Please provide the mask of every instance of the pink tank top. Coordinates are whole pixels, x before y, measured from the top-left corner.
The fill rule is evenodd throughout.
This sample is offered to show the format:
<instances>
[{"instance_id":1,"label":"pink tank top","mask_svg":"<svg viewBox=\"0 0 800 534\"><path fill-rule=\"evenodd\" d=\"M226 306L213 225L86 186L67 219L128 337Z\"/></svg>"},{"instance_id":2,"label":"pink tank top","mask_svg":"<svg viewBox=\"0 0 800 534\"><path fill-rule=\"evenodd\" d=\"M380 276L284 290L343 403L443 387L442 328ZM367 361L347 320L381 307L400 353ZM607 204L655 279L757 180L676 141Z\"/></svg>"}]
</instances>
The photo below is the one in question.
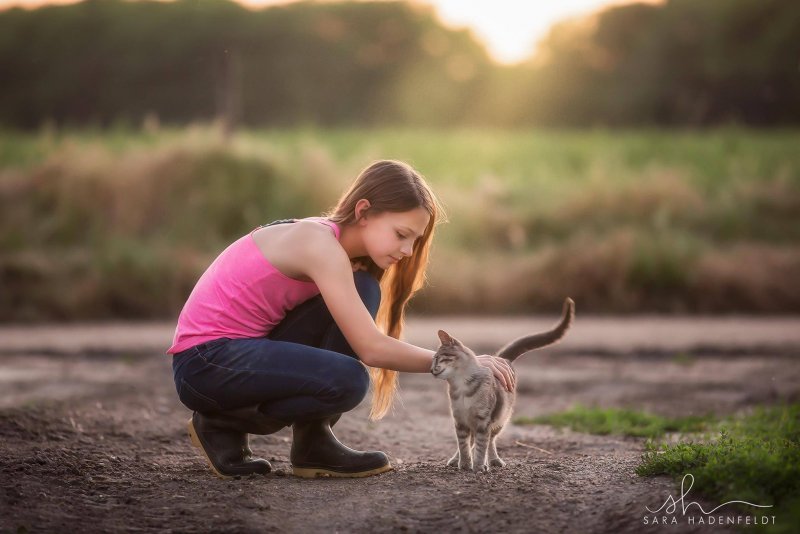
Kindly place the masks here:
<instances>
[{"instance_id":1,"label":"pink tank top","mask_svg":"<svg viewBox=\"0 0 800 534\"><path fill-rule=\"evenodd\" d=\"M315 283L295 280L278 271L263 255L254 241L253 234L257 228L230 245L216 258L199 279L180 313L172 345L166 353L175 354L201 343L222 337L234 338L249 338L264 337L285 317L286 313L297 305L318 294L319 290ZM321 217L309 217L304 220L313 220L332 228L338 241L341 229L334 223Z\"/></svg>"}]
</instances>

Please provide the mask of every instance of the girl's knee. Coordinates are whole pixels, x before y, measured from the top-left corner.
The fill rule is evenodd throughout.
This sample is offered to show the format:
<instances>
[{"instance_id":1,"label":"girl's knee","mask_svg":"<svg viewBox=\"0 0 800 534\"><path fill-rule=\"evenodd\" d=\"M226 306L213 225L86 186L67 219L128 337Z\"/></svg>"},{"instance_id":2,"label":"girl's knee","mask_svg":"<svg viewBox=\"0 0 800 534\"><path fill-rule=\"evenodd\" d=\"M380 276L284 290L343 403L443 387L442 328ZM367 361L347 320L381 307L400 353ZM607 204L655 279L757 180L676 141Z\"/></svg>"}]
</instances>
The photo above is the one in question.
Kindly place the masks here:
<instances>
[{"instance_id":1,"label":"girl's knee","mask_svg":"<svg viewBox=\"0 0 800 534\"><path fill-rule=\"evenodd\" d=\"M348 357L343 359L341 367L331 379L331 387L333 391L334 400L340 407L341 411L349 411L356 407L365 397L369 387L370 381L369 375L365 367L357 360Z\"/></svg>"},{"instance_id":2,"label":"girl's knee","mask_svg":"<svg viewBox=\"0 0 800 534\"><path fill-rule=\"evenodd\" d=\"M354 280L356 288L363 302L374 318L377 314L381 299L381 294L380 285L377 279L365 271L358 270L354 272Z\"/></svg>"}]
</instances>

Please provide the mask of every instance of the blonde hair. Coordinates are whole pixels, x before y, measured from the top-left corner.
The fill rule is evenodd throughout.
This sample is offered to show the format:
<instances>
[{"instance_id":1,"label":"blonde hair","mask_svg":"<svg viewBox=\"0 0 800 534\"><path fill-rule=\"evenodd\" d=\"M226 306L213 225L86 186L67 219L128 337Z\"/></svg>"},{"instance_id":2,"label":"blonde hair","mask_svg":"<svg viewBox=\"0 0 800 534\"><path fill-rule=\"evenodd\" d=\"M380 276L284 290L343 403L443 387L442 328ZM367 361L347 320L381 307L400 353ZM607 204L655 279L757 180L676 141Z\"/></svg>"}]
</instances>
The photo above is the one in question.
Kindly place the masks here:
<instances>
[{"instance_id":1,"label":"blonde hair","mask_svg":"<svg viewBox=\"0 0 800 534\"><path fill-rule=\"evenodd\" d=\"M425 283L429 253L435 225L445 219L442 207L422 176L408 164L392 160L380 160L363 169L333 209L324 215L341 226L356 223L355 204L361 199L366 199L371 203L366 212L374 213L387 212L403 212L422 207L430 214L430 219L423 233L413 245L412 255L404 258L385 270L377 266L369 257L359 258L367 267L367 271L380 281L381 293L381 302L376 318L376 325L388 336L399 339L403 331L405 307L409 300ZM385 416L392 404L397 388L397 372L389 369L369 368L373 391L370 419L377 420Z\"/></svg>"}]
</instances>

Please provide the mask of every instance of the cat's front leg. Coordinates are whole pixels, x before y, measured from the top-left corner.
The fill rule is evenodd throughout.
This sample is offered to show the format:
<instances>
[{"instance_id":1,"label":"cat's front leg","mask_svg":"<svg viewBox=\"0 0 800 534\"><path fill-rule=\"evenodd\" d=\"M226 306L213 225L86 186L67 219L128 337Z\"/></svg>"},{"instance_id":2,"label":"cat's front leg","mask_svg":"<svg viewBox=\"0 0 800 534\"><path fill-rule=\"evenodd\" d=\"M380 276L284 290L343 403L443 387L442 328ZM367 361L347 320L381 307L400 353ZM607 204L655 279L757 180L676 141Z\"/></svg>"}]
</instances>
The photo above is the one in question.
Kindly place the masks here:
<instances>
[{"instance_id":1,"label":"cat's front leg","mask_svg":"<svg viewBox=\"0 0 800 534\"><path fill-rule=\"evenodd\" d=\"M473 464L472 459L470 439L470 430L468 427L456 424L456 434L458 442L459 451L458 452L458 465L459 469L468 470L472 470Z\"/></svg>"},{"instance_id":2,"label":"cat's front leg","mask_svg":"<svg viewBox=\"0 0 800 534\"><path fill-rule=\"evenodd\" d=\"M489 454L489 465L492 466L504 467L505 463L499 456L496 449L496 442L497 434L492 434L490 439Z\"/></svg>"},{"instance_id":3,"label":"cat's front leg","mask_svg":"<svg viewBox=\"0 0 800 534\"><path fill-rule=\"evenodd\" d=\"M447 463L447 467L458 466L460 461L460 451L458 448L454 454ZM468 439L468 446L470 450L472 450L474 438L474 436L470 431Z\"/></svg>"},{"instance_id":4,"label":"cat's front leg","mask_svg":"<svg viewBox=\"0 0 800 534\"><path fill-rule=\"evenodd\" d=\"M488 447L490 436L490 428L479 428L476 430L475 441L475 455L473 472L489 472L489 467L486 459L487 457Z\"/></svg>"}]
</instances>

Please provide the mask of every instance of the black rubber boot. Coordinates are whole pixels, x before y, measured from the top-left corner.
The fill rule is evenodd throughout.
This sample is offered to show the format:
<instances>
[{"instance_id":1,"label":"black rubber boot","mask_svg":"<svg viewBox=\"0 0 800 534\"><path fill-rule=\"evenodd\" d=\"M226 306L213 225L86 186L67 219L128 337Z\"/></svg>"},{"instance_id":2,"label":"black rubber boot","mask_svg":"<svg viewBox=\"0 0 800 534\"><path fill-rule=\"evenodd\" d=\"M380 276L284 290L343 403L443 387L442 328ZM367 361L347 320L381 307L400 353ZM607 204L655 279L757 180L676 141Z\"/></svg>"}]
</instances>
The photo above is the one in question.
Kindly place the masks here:
<instances>
[{"instance_id":1,"label":"black rubber boot","mask_svg":"<svg viewBox=\"0 0 800 534\"><path fill-rule=\"evenodd\" d=\"M320 476L343 477L365 477L381 473L393 469L386 454L379 451L362 452L351 449L338 441L331 430L331 422L335 423L339 419L340 415L311 421L293 423L293 439L290 456L294 475L305 478L314 478Z\"/></svg>"},{"instance_id":2,"label":"black rubber boot","mask_svg":"<svg viewBox=\"0 0 800 534\"><path fill-rule=\"evenodd\" d=\"M276 432L289 424L265 416L255 406L229 411L214 413L204 413L194 412L188 423L188 430L192 443L202 451L214 473L221 478L228 478L253 474L264 474L271 471L271 466L268 461L260 458L253 458L249 443L248 433L261 434L270 434Z\"/></svg>"}]
</instances>

